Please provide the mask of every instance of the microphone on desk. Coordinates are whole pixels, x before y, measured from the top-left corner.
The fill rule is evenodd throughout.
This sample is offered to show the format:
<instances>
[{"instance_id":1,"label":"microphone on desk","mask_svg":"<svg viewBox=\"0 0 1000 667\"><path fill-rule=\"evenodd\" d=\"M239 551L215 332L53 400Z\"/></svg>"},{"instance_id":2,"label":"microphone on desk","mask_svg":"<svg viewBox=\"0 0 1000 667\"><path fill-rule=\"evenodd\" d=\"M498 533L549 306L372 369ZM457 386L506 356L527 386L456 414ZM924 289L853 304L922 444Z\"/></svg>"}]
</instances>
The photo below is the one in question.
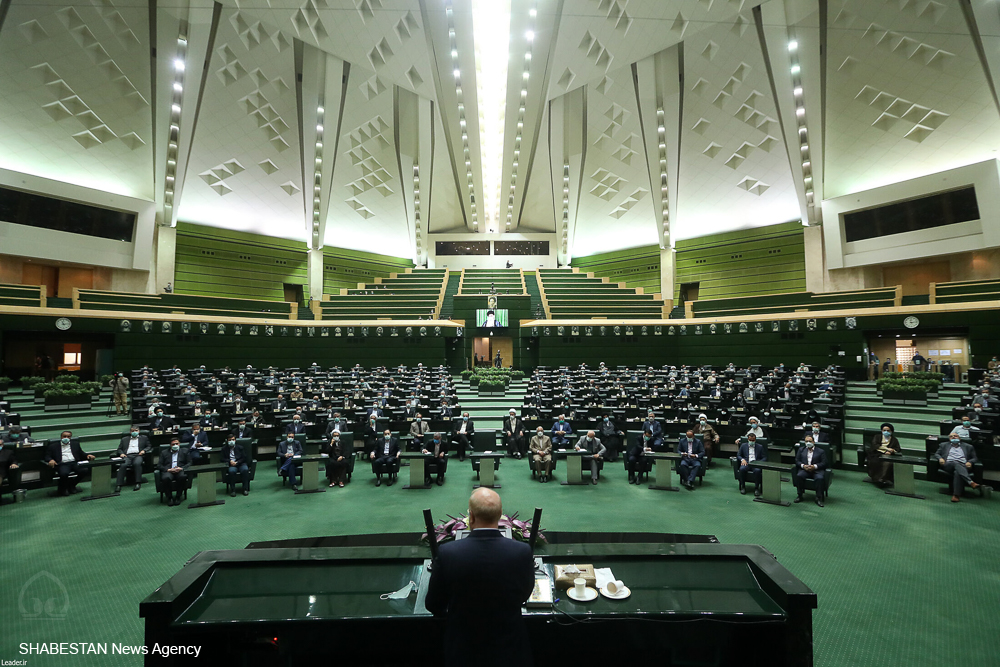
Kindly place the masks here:
<instances>
[{"instance_id":1,"label":"microphone on desk","mask_svg":"<svg viewBox=\"0 0 1000 667\"><path fill-rule=\"evenodd\" d=\"M539 530L542 512L541 508L536 507L534 511L531 530L529 536L529 545L533 553L534 551Z\"/></svg>"}]
</instances>

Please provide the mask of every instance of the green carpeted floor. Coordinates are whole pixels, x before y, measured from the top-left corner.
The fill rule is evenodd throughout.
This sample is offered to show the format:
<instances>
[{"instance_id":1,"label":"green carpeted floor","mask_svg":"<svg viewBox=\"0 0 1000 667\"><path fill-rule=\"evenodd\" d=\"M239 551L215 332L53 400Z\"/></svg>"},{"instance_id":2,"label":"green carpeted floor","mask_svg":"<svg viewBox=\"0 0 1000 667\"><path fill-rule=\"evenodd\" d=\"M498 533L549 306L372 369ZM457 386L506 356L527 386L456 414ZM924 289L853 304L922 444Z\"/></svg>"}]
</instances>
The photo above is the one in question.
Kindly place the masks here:
<instances>
[{"instance_id":1,"label":"green carpeted floor","mask_svg":"<svg viewBox=\"0 0 1000 667\"><path fill-rule=\"evenodd\" d=\"M816 665L854 667L894 665L992 664L1000 650L1000 589L998 503L969 495L961 504L951 504L936 484L917 482L926 501L888 496L863 481L860 473L837 471L828 505L822 509L809 502L782 508L758 503L738 494L728 462L718 461L701 488L676 494L627 485L621 463L609 465L599 486L566 487L532 482L525 462L505 461L498 474L506 510L528 515L536 505L545 508L545 527L566 530L643 530L714 534L724 543L761 543L818 594L819 608L814 615ZM226 505L192 510L159 505L151 485L138 492L126 490L117 498L80 503L79 496L51 499L44 490L30 492L25 503L0 506L0 600L0 660L19 659L18 643L72 641L142 644L143 630L137 604L200 550L241 548L251 541L353 533L415 531L421 528L420 510L431 506L437 518L463 511L474 480L468 463L453 462L445 485L426 491L406 491L399 486L375 488L367 465L358 465L352 485L318 494L296 496L281 486L268 463L261 464L250 497L226 498ZM24 584L40 572L52 573L66 588L70 605L63 621L29 617L22 611L21 595ZM140 658L109 656L32 656L27 663L34 667L55 666L140 664Z\"/></svg>"}]
</instances>

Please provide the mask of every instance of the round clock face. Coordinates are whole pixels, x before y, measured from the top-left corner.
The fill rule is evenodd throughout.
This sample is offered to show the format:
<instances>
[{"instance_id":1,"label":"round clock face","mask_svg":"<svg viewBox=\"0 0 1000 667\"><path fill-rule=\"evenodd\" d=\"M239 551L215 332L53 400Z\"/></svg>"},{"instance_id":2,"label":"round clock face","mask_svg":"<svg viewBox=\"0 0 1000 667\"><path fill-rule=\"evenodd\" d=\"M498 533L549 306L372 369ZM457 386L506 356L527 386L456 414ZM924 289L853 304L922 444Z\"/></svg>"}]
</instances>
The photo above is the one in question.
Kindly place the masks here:
<instances>
[{"instance_id":1,"label":"round clock face","mask_svg":"<svg viewBox=\"0 0 1000 667\"><path fill-rule=\"evenodd\" d=\"M912 329L916 328L919 324L919 319L914 316L910 316L905 318L903 322L904 326L908 328Z\"/></svg>"},{"instance_id":2,"label":"round clock face","mask_svg":"<svg viewBox=\"0 0 1000 667\"><path fill-rule=\"evenodd\" d=\"M67 318L63 317L57 319L55 323L56 328L60 330L65 331L71 328L72 324L71 320Z\"/></svg>"}]
</instances>

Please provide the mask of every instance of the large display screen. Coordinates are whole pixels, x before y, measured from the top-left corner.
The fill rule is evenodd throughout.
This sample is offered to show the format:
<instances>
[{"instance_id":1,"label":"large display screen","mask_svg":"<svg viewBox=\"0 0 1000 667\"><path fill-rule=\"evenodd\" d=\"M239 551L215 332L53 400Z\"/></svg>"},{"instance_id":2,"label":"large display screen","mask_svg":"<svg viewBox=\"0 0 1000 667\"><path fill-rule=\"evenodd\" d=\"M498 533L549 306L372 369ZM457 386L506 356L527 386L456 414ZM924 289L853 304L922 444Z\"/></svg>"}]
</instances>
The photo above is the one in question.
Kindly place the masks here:
<instances>
[{"instance_id":1,"label":"large display screen","mask_svg":"<svg viewBox=\"0 0 1000 667\"><path fill-rule=\"evenodd\" d=\"M500 328L508 326L508 310L504 309L478 309L476 321L479 328Z\"/></svg>"}]
</instances>

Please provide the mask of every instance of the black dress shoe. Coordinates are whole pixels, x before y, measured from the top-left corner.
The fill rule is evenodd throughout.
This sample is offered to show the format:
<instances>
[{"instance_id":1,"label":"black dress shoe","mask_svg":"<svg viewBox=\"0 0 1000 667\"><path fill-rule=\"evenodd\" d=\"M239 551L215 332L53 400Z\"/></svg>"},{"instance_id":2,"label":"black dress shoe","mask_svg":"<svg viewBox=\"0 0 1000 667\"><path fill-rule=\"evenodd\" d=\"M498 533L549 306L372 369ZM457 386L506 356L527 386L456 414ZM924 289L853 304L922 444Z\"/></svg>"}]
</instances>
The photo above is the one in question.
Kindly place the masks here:
<instances>
[{"instance_id":1,"label":"black dress shoe","mask_svg":"<svg viewBox=\"0 0 1000 667\"><path fill-rule=\"evenodd\" d=\"M235 497L236 495L236 494L235 490L232 490L229 495L231 496L229 497Z\"/></svg>"},{"instance_id":2,"label":"black dress shoe","mask_svg":"<svg viewBox=\"0 0 1000 667\"><path fill-rule=\"evenodd\" d=\"M382 486L381 485L381 479L379 478L377 478L376 483L376 487Z\"/></svg>"},{"instance_id":3,"label":"black dress shoe","mask_svg":"<svg viewBox=\"0 0 1000 667\"><path fill-rule=\"evenodd\" d=\"M75 486L70 489L69 493L72 494L77 494L82 493L82 490L80 489L76 486Z\"/></svg>"},{"instance_id":4,"label":"black dress shoe","mask_svg":"<svg viewBox=\"0 0 1000 667\"><path fill-rule=\"evenodd\" d=\"M242 492L244 496L248 496L249 495L249 491L245 489Z\"/></svg>"},{"instance_id":5,"label":"black dress shoe","mask_svg":"<svg viewBox=\"0 0 1000 667\"><path fill-rule=\"evenodd\" d=\"M798 496L792 501L795 503L799 503L803 501L803 497L802 496Z\"/></svg>"},{"instance_id":6,"label":"black dress shoe","mask_svg":"<svg viewBox=\"0 0 1000 667\"><path fill-rule=\"evenodd\" d=\"M817 498L815 502L816 502L816 505L822 508L823 506L824 508L824 504L822 500L822 499Z\"/></svg>"},{"instance_id":7,"label":"black dress shoe","mask_svg":"<svg viewBox=\"0 0 1000 667\"><path fill-rule=\"evenodd\" d=\"M425 486L429 486L431 483L431 478L426 476L424 484Z\"/></svg>"},{"instance_id":8,"label":"black dress shoe","mask_svg":"<svg viewBox=\"0 0 1000 667\"><path fill-rule=\"evenodd\" d=\"M743 485L741 485L739 489L740 493L744 495L746 494L746 487Z\"/></svg>"},{"instance_id":9,"label":"black dress shoe","mask_svg":"<svg viewBox=\"0 0 1000 667\"><path fill-rule=\"evenodd\" d=\"M139 491L141 488L141 484L138 484L138 483L134 486L133 491Z\"/></svg>"},{"instance_id":10,"label":"black dress shoe","mask_svg":"<svg viewBox=\"0 0 1000 667\"><path fill-rule=\"evenodd\" d=\"M438 477L436 481L436 482L438 486L442 486L444 482L444 478L442 477Z\"/></svg>"},{"instance_id":11,"label":"black dress shoe","mask_svg":"<svg viewBox=\"0 0 1000 667\"><path fill-rule=\"evenodd\" d=\"M297 485L292 485L292 489L293 491L297 491L299 490Z\"/></svg>"},{"instance_id":12,"label":"black dress shoe","mask_svg":"<svg viewBox=\"0 0 1000 667\"><path fill-rule=\"evenodd\" d=\"M761 490L759 488L755 488L754 495L759 498L762 494Z\"/></svg>"},{"instance_id":13,"label":"black dress shoe","mask_svg":"<svg viewBox=\"0 0 1000 667\"><path fill-rule=\"evenodd\" d=\"M597 485L598 482L596 478L592 478L592 483L593 485Z\"/></svg>"},{"instance_id":14,"label":"black dress shoe","mask_svg":"<svg viewBox=\"0 0 1000 667\"><path fill-rule=\"evenodd\" d=\"M116 484L114 493L119 493L121 490L121 486L117 485Z\"/></svg>"}]
</instances>

